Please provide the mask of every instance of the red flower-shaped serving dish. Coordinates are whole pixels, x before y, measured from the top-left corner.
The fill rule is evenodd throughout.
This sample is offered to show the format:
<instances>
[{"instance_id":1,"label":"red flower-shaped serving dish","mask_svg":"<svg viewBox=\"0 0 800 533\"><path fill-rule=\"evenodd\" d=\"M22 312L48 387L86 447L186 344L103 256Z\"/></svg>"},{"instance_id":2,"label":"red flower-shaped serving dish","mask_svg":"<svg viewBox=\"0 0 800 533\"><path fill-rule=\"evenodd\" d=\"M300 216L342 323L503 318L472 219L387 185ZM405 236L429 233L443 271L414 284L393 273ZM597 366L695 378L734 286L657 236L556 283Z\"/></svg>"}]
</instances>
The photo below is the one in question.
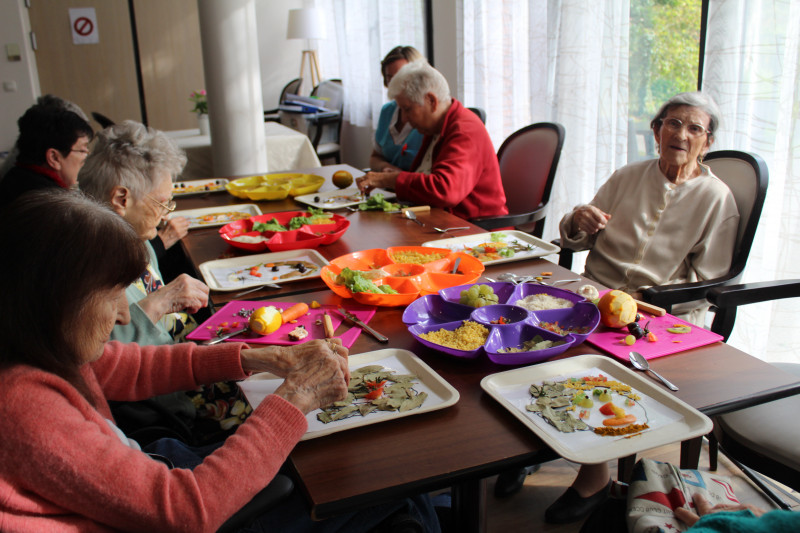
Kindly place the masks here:
<instances>
[{"instance_id":1,"label":"red flower-shaped serving dish","mask_svg":"<svg viewBox=\"0 0 800 533\"><path fill-rule=\"evenodd\" d=\"M303 211L291 211L285 212L269 213L231 222L220 228L219 232L222 238L232 246L249 251L258 252L268 250L276 252L300 249L310 249L335 242L346 232L350 225L349 220L342 216L326 212L325 216L331 222L318 224L306 224L295 230L279 231L257 231L253 230L255 223L266 223L274 219L283 226L288 228L292 218L299 217L308 217L310 213Z\"/></svg>"}]
</instances>

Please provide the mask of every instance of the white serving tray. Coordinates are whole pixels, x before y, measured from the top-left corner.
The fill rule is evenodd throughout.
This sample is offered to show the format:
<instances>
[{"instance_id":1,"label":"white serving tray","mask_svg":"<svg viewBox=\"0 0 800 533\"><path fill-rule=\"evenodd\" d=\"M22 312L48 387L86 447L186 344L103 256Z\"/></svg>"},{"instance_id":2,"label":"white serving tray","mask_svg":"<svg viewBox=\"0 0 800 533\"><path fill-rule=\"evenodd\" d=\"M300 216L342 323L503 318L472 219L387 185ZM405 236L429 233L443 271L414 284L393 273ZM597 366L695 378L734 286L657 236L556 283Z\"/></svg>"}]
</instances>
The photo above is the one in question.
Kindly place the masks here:
<instances>
[{"instance_id":1,"label":"white serving tray","mask_svg":"<svg viewBox=\"0 0 800 533\"><path fill-rule=\"evenodd\" d=\"M350 188L320 192L294 197L296 201L321 209L335 210L351 206L356 206L365 201L361 196L360 191L355 187ZM383 194L385 200L390 201L396 198L396 193L381 189L375 189L369 194L372 195L379 193Z\"/></svg>"},{"instance_id":2,"label":"white serving tray","mask_svg":"<svg viewBox=\"0 0 800 533\"><path fill-rule=\"evenodd\" d=\"M326 424L317 420L318 409L307 413L308 430L300 440L306 440L353 428L384 422L446 408L455 404L459 399L459 392L447 382L425 363L410 351L399 349L385 349L349 356L349 366L352 371L367 365L377 364L401 374L412 374L418 377L420 381L413 387L419 392L425 392L429 395L419 408L404 412L392 411L376 411L364 416L355 416ZM252 376L239 384L253 408L276 390L283 380L271 373L260 373Z\"/></svg>"},{"instance_id":3,"label":"white serving tray","mask_svg":"<svg viewBox=\"0 0 800 533\"><path fill-rule=\"evenodd\" d=\"M189 229L222 226L234 220L229 214L232 213L246 213L249 217L263 214L260 209L256 204L234 204L232 205L193 209L172 212L168 218L185 217L190 221ZM213 220L206 220L205 217L213 216Z\"/></svg>"},{"instance_id":4,"label":"white serving tray","mask_svg":"<svg viewBox=\"0 0 800 533\"><path fill-rule=\"evenodd\" d=\"M210 178L208 179L180 181L173 182L173 195L177 197L182 197L227 191L225 187L230 180L222 178Z\"/></svg>"},{"instance_id":5,"label":"white serving tray","mask_svg":"<svg viewBox=\"0 0 800 533\"><path fill-rule=\"evenodd\" d=\"M494 232L505 236L501 241L508 243L515 240L535 247L531 250L516 252L514 256L494 260L484 261L484 265L491 265L542 257L552 254L556 254L560 251L559 247L522 231L513 230L505 231L489 232L424 242L421 246L450 249L459 252L465 252L465 247L472 248L481 244L491 242L491 237Z\"/></svg>"},{"instance_id":6,"label":"white serving tray","mask_svg":"<svg viewBox=\"0 0 800 533\"><path fill-rule=\"evenodd\" d=\"M547 363L543 363L486 376L481 382L482 388L530 429L557 453L567 460L584 464L596 464L631 455L660 446L701 436L710 432L713 426L709 418L676 397L642 374L636 373L610 358L594 354L587 354ZM567 433L560 432L536 414L526 411L525 406L533 401L528 389L533 384L540 384L545 380L560 380L572 377L580 377L599 374L631 386L642 398L639 404L647 413L649 429L634 436L599 436L590 431ZM591 411L598 411L596 405Z\"/></svg>"},{"instance_id":7,"label":"white serving tray","mask_svg":"<svg viewBox=\"0 0 800 533\"><path fill-rule=\"evenodd\" d=\"M306 249L260 254L208 261L199 265L199 270L209 288L218 291L235 291L270 283L277 284L320 277L321 268L329 263L317 250ZM291 268L281 267L273 275L279 279L274 280L262 271L262 277L249 276L250 267L262 264L284 262L286 261L294 262L307 261L312 263L317 267L313 272L311 271L296 276L280 279L281 275L291 272ZM238 276L238 281L231 281L230 275Z\"/></svg>"}]
</instances>

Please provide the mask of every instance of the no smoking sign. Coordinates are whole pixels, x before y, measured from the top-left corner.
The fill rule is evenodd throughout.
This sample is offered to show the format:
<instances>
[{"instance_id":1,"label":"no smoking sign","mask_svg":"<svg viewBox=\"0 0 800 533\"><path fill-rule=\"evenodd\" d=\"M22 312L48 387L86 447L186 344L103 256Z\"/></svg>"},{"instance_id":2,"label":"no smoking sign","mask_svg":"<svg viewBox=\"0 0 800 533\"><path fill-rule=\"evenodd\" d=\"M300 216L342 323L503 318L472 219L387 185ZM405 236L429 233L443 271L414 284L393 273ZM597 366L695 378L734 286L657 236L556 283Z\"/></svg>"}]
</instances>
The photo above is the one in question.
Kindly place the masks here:
<instances>
[{"instance_id":1,"label":"no smoking sign","mask_svg":"<svg viewBox=\"0 0 800 533\"><path fill-rule=\"evenodd\" d=\"M99 43L99 37L97 27L97 21L95 8L70 8L69 12L73 44L94 44Z\"/></svg>"}]
</instances>

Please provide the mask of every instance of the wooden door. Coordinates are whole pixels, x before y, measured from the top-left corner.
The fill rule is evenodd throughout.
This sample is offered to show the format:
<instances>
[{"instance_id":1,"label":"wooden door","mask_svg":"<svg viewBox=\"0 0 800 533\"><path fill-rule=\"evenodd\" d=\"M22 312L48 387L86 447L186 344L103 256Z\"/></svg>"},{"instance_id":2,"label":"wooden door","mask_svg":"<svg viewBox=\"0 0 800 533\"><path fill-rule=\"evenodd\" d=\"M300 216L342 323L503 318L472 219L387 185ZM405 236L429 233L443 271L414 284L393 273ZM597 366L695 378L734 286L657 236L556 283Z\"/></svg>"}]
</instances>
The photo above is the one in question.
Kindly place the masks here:
<instances>
[{"instance_id":1,"label":"wooden door","mask_svg":"<svg viewBox=\"0 0 800 533\"><path fill-rule=\"evenodd\" d=\"M127 0L82 0L78 2L63 0L30 0L29 17L37 48L35 55L42 94L52 94L75 102L88 114L95 110L117 122L127 119L142 121L129 10ZM94 7L96 12L99 44L73 44L69 9L78 7Z\"/></svg>"}]
</instances>

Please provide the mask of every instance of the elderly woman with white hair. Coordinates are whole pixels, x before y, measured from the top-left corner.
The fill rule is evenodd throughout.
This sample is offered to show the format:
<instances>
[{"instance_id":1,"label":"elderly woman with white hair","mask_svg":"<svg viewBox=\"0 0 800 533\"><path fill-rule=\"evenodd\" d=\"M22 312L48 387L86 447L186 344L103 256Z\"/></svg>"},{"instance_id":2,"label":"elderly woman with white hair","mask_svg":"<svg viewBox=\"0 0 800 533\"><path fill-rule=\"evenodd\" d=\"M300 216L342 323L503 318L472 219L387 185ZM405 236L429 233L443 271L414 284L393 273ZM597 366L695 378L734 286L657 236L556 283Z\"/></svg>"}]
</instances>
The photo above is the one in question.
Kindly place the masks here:
<instances>
[{"instance_id":1,"label":"elderly woman with white hair","mask_svg":"<svg viewBox=\"0 0 800 533\"><path fill-rule=\"evenodd\" d=\"M719 112L714 100L702 92L680 93L664 103L650 123L659 152L659 159L632 163L616 171L600 189L589 204L578 206L560 221L560 231L563 245L576 250L590 249L584 275L607 286L625 291L637 296L649 286L691 282L715 278L727 272L731 263L739 221L738 209L731 191L702 161L712 144L719 124ZM582 465L572 486L547 509L544 520L549 523L565 523L581 520L606 499L611 484L607 464ZM675 306L674 312L701 326L707 307L704 301Z\"/></svg>"},{"instance_id":2,"label":"elderly woman with white hair","mask_svg":"<svg viewBox=\"0 0 800 533\"><path fill-rule=\"evenodd\" d=\"M359 189L366 192L378 187L395 189L399 199L428 204L445 209L464 219L507 214L506 202L496 155L487 131L478 117L450 95L450 89L443 75L425 62L417 61L402 67L389 83L388 96L396 101L402 115L414 128L424 135L423 143L412 166L413 171L370 172L358 180Z\"/></svg>"},{"instance_id":3,"label":"elderly woman with white hair","mask_svg":"<svg viewBox=\"0 0 800 533\"><path fill-rule=\"evenodd\" d=\"M159 225L175 207L172 197L172 183L182 170L186 162L185 154L163 133L132 121L126 121L99 132L95 146L80 173L80 188L87 194L108 205L131 225L142 239L147 241L155 237ZM131 324L114 326L111 339L123 342L134 342L144 345L170 344L184 337L192 318L186 313L193 313L207 305L209 289L204 283L184 273L168 284L163 283L156 256L151 245L146 243L151 260L146 270L126 291L131 313Z\"/></svg>"}]
</instances>

